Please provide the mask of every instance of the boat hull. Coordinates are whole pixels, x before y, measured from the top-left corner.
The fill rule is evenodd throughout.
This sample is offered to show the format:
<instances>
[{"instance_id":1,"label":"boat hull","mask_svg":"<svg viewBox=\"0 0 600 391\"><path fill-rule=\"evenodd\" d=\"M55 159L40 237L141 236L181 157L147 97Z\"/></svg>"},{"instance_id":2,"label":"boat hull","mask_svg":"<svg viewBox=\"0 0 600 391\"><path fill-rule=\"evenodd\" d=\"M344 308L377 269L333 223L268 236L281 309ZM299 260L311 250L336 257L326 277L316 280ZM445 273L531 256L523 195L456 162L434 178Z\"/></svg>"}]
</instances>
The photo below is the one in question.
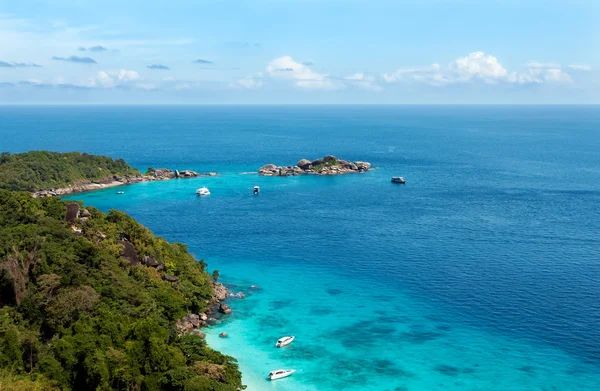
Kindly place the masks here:
<instances>
[{"instance_id":1,"label":"boat hull","mask_svg":"<svg viewBox=\"0 0 600 391\"><path fill-rule=\"evenodd\" d=\"M291 370L293 371L286 372L284 373L271 376L269 376L269 379L272 380L276 380L284 378L292 375L295 371L296 370Z\"/></svg>"}]
</instances>

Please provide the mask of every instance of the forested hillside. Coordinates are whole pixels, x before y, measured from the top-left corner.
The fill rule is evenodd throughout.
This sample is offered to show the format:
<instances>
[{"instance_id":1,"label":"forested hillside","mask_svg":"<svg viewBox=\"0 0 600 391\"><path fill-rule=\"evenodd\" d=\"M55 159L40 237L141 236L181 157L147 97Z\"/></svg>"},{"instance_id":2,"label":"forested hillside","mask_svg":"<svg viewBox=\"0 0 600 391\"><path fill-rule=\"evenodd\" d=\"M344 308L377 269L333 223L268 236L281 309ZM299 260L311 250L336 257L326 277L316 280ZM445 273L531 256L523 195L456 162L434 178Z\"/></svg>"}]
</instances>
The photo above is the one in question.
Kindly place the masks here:
<instances>
[{"instance_id":1,"label":"forested hillside","mask_svg":"<svg viewBox=\"0 0 600 391\"><path fill-rule=\"evenodd\" d=\"M204 312L211 303L213 292L212 279L205 270L205 264L194 259L183 244L171 244L153 234L124 213L113 210L107 215L91 207L84 209L55 198L34 199L27 193L0 190L0 390L113 390L234 391L242 388L241 377L234 359L208 348L202 337L197 335L178 336L175 322L186 314Z\"/></svg>"}]
</instances>

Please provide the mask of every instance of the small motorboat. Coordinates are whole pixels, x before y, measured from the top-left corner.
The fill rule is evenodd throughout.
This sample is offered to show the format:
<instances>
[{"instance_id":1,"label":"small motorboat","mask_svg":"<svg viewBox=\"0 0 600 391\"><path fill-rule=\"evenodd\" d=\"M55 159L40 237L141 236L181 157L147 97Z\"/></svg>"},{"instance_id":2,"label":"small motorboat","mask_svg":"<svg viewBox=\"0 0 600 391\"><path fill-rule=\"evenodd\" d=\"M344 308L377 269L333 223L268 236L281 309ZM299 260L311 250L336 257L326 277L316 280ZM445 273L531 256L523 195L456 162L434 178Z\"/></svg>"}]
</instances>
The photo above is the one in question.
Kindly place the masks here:
<instances>
[{"instance_id":1,"label":"small motorboat","mask_svg":"<svg viewBox=\"0 0 600 391\"><path fill-rule=\"evenodd\" d=\"M124 191L118 191L115 193L120 194L124 194Z\"/></svg>"},{"instance_id":2,"label":"small motorboat","mask_svg":"<svg viewBox=\"0 0 600 391\"><path fill-rule=\"evenodd\" d=\"M268 376L269 380L274 380L283 378L289 376L295 372L295 370L291 370L279 369L280 370L275 370L270 372Z\"/></svg>"},{"instance_id":3,"label":"small motorboat","mask_svg":"<svg viewBox=\"0 0 600 391\"><path fill-rule=\"evenodd\" d=\"M200 196L209 195L210 195L210 192L208 188L205 187L201 187L203 188L199 188L196 192L196 195Z\"/></svg>"},{"instance_id":4,"label":"small motorboat","mask_svg":"<svg viewBox=\"0 0 600 391\"><path fill-rule=\"evenodd\" d=\"M282 347L287 345L294 341L295 337L296 336L286 336L279 339L276 344L276 347Z\"/></svg>"},{"instance_id":5,"label":"small motorboat","mask_svg":"<svg viewBox=\"0 0 600 391\"><path fill-rule=\"evenodd\" d=\"M394 183L405 184L405 179L402 177L392 177L392 178L391 182Z\"/></svg>"},{"instance_id":6,"label":"small motorboat","mask_svg":"<svg viewBox=\"0 0 600 391\"><path fill-rule=\"evenodd\" d=\"M259 186L254 186L253 190L253 194L256 195L260 193L260 189Z\"/></svg>"}]
</instances>

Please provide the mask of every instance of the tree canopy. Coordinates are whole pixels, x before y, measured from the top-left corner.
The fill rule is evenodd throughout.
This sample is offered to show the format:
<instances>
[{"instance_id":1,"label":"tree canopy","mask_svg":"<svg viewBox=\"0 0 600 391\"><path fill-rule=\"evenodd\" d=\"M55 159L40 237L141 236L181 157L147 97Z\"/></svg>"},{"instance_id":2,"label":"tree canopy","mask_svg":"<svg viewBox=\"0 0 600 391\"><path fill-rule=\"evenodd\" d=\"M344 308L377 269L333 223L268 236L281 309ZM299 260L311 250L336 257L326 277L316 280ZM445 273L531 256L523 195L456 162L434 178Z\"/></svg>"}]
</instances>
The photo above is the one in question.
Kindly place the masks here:
<instances>
[{"instance_id":1,"label":"tree canopy","mask_svg":"<svg viewBox=\"0 0 600 391\"><path fill-rule=\"evenodd\" d=\"M92 207L87 208L86 216L69 223L65 221L65 202L55 198L34 199L29 193L0 190L0 381L4 390L55 390L234 391L244 388L235 360L209 348L202 337L195 335L178 336L175 321L188 313L205 312L213 294L212 278L205 270L205 264L189 254L185 245L178 243L171 244L152 233L123 212L110 211L107 215ZM166 270L124 258L124 243L131 243L138 258L151 257L160 265L168 265L174 279L164 280Z\"/></svg>"},{"instance_id":2,"label":"tree canopy","mask_svg":"<svg viewBox=\"0 0 600 391\"><path fill-rule=\"evenodd\" d=\"M5 151L0 154L0 189L31 192L69 186L81 182L101 181L110 179L115 176L134 175L140 174L138 170L131 167L122 159L113 159L108 157L76 152L63 153L44 151L32 151L13 155Z\"/></svg>"}]
</instances>

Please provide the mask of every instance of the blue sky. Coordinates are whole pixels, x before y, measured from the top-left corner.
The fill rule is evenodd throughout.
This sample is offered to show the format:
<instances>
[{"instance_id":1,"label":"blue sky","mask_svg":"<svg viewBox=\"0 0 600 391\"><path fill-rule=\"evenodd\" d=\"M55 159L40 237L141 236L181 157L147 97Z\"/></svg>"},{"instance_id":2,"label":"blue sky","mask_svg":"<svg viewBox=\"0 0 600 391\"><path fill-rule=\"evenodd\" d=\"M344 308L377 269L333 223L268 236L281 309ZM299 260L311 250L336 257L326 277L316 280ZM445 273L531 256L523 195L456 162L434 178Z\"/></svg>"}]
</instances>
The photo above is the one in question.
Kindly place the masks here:
<instances>
[{"instance_id":1,"label":"blue sky","mask_svg":"<svg viewBox=\"0 0 600 391\"><path fill-rule=\"evenodd\" d=\"M600 1L509 0L424 0L420 1L354 0L238 0L156 1L0 0L0 103L404 103L600 103Z\"/></svg>"}]
</instances>

